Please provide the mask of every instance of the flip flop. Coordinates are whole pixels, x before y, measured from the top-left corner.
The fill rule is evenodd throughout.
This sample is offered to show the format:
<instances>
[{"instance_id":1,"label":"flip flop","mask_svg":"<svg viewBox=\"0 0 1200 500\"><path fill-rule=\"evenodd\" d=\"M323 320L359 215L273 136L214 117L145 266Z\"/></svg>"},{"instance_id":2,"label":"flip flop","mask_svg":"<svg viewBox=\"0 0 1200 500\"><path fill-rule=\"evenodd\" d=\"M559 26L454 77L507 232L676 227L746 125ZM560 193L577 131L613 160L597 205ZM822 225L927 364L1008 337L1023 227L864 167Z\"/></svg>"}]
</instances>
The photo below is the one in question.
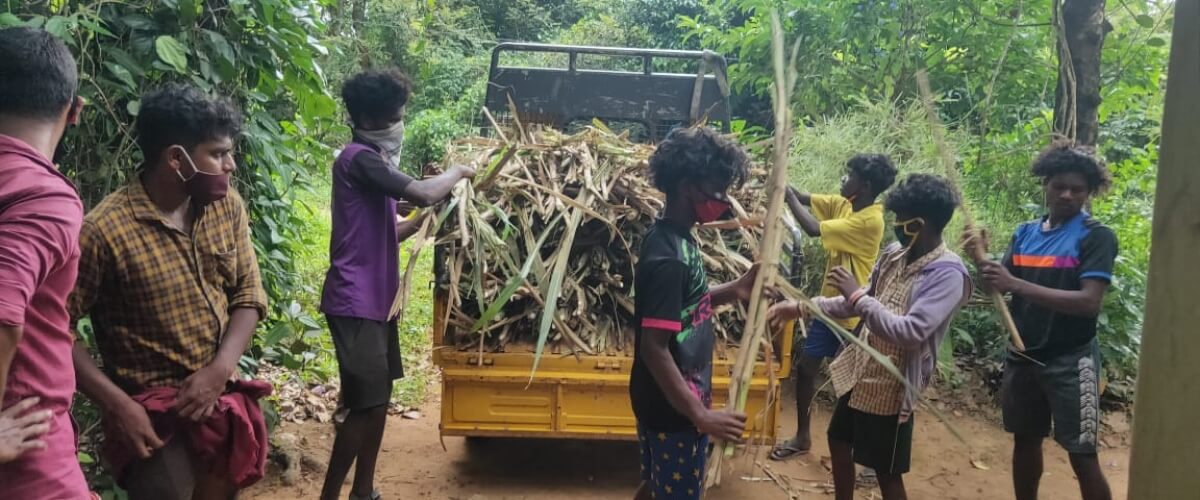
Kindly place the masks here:
<instances>
[{"instance_id":1,"label":"flip flop","mask_svg":"<svg viewBox=\"0 0 1200 500\"><path fill-rule=\"evenodd\" d=\"M806 449L800 449L785 442L777 445L773 448L769 454L769 459L776 461L783 461L798 456L808 454L810 450Z\"/></svg>"},{"instance_id":2,"label":"flip flop","mask_svg":"<svg viewBox=\"0 0 1200 500\"><path fill-rule=\"evenodd\" d=\"M860 470L856 478L856 484L859 486L867 486L865 487L875 486L878 482L877 475L874 469L865 467Z\"/></svg>"},{"instance_id":3,"label":"flip flop","mask_svg":"<svg viewBox=\"0 0 1200 500\"><path fill-rule=\"evenodd\" d=\"M351 493L348 500L381 500L381 493L377 490L373 490L369 496L359 496Z\"/></svg>"}]
</instances>

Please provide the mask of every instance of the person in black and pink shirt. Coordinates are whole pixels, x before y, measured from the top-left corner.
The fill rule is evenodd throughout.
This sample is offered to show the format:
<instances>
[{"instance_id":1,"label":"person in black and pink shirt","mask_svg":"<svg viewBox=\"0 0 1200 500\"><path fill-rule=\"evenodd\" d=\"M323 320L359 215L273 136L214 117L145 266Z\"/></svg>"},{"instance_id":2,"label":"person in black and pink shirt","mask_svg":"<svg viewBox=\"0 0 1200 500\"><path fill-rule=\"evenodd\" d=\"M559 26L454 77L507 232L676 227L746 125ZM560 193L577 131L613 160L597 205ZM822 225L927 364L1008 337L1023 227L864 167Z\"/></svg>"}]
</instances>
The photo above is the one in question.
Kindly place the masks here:
<instances>
[{"instance_id":1,"label":"person in black and pink shirt","mask_svg":"<svg viewBox=\"0 0 1200 500\"><path fill-rule=\"evenodd\" d=\"M707 128L676 129L658 147L649 162L654 185L668 197L662 216L646 235L641 247L634 283L636 333L635 360L630 379L630 395L637 422L642 458L642 482L635 499L700 499L709 436L728 442L740 442L747 421L744 414L711 410L711 384L714 335L712 318L714 307L739 300L748 301L756 272L755 268L733 282L710 287L699 249L691 233L693 225L723 218L731 209L726 190L745 181L750 161L736 144Z\"/></svg>"},{"instance_id":2,"label":"person in black and pink shirt","mask_svg":"<svg viewBox=\"0 0 1200 500\"><path fill-rule=\"evenodd\" d=\"M1013 479L1017 500L1035 500L1043 470L1042 441L1053 432L1054 439L1067 451L1085 500L1106 500L1112 497L1097 455L1100 362L1097 340L1097 319L1101 311L1103 296L1111 281L1118 243L1115 233L1084 210L1089 198L1107 188L1112 179L1092 149L1056 143L1044 150L1033 164L1032 173L1042 179L1048 215L1017 228L1003 262L982 262L979 267L983 280L993 289L1012 294L1011 312L1027 349L1023 352L1009 351L1002 381L1002 406L1005 429L1014 434ZM980 237L970 244L987 244Z\"/></svg>"}]
</instances>

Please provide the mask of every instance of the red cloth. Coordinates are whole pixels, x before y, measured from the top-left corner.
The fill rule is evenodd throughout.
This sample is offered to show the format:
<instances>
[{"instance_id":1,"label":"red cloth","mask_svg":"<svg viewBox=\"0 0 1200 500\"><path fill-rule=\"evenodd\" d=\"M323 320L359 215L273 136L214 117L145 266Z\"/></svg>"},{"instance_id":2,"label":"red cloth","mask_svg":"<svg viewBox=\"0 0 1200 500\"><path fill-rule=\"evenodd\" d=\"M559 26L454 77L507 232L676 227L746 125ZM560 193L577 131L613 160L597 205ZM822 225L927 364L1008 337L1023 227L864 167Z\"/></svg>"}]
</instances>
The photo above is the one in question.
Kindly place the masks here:
<instances>
[{"instance_id":1,"label":"red cloth","mask_svg":"<svg viewBox=\"0 0 1200 500\"><path fill-rule=\"evenodd\" d=\"M0 408L7 408L28 397L40 397L40 403L29 411L52 410L49 432L42 436L47 448L27 452L16 460L0 465L0 497L18 499L63 499L80 500L88 498L88 490L76 457L76 438L69 411L75 389L75 376L72 361L72 337L66 303L75 285L80 255L78 240L83 217L83 207L73 185L36 149L16 138L0 134L0 325L21 327L23 331L11 364Z\"/></svg>"},{"instance_id":2,"label":"red cloth","mask_svg":"<svg viewBox=\"0 0 1200 500\"><path fill-rule=\"evenodd\" d=\"M132 397L146 409L156 432L164 444L181 432L188 439L192 449L202 461L209 463L211 472L225 475L240 489L252 485L264 476L268 449L268 435L265 421L257 400L272 394L272 386L263 380L239 381L232 382L230 391L219 397L216 409L208 419L202 422L194 422L179 417L173 410L179 388L165 387L152 388ZM122 478L125 467L137 458L136 451L115 433L116 429L107 421L104 454L107 465L117 478Z\"/></svg>"}]
</instances>

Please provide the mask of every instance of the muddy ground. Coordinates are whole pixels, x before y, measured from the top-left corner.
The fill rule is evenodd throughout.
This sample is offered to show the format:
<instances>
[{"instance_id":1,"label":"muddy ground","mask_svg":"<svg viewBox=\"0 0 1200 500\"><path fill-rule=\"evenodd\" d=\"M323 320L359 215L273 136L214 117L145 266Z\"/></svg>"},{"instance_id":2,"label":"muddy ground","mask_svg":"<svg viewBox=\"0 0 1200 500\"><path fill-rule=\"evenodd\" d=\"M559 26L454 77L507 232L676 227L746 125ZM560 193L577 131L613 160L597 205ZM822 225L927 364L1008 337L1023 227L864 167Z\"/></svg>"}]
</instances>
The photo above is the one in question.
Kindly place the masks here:
<instances>
[{"instance_id":1,"label":"muddy ground","mask_svg":"<svg viewBox=\"0 0 1200 500\"><path fill-rule=\"evenodd\" d=\"M475 441L452 437L444 438L445 451L438 435L438 394L435 386L418 420L390 417L376 481L384 499L505 500L578 500L629 499L638 483L638 453L633 443L581 441L494 439ZM953 425L967 437L975 456L929 413L917 413L912 472L905 477L911 499L1011 499L1010 437L996 424L994 410L967 413L951 410L946 412ZM815 434L814 453L781 463L765 460L766 449L739 458L736 469L725 476L721 487L708 493L707 499L830 499L827 445L821 432ZM269 477L248 491L242 498L269 500L297 500L317 497L333 436L332 424L313 422L283 424L280 434L291 434L304 458L301 474L286 485L278 465L273 465ZM1047 440L1046 472L1042 485L1042 498L1059 499L1080 498L1065 452ZM1115 432L1105 436L1106 445L1100 458L1118 500L1126 497L1129 451L1122 417ZM825 429L831 408L825 403L816 410L814 429ZM786 408L783 414L781 436L789 433L795 422L795 408ZM862 487L855 498L880 498L876 488ZM348 483L343 489L343 498L349 493Z\"/></svg>"}]
</instances>

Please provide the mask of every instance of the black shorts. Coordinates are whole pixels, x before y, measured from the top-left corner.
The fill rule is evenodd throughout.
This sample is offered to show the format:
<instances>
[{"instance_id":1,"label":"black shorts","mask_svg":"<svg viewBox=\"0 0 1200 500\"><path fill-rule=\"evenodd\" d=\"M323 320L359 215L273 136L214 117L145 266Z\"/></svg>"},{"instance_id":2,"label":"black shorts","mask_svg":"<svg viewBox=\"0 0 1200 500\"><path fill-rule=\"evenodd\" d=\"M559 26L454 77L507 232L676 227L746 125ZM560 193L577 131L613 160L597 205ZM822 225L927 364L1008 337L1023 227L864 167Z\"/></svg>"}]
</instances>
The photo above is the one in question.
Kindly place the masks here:
<instances>
[{"instance_id":1,"label":"black shorts","mask_svg":"<svg viewBox=\"0 0 1200 500\"><path fill-rule=\"evenodd\" d=\"M1089 454L1096 453L1100 411L1099 384L1100 364L1098 344L1094 341L1072 351L1046 360L1044 367L1028 362L1008 360L1005 365L1001 393L1003 420L1007 432L1022 435L1050 436L1052 429L1055 440L1069 453Z\"/></svg>"},{"instance_id":2,"label":"black shorts","mask_svg":"<svg viewBox=\"0 0 1200 500\"><path fill-rule=\"evenodd\" d=\"M899 423L899 415L884 416L871 414L849 407L851 393L847 393L837 403L827 432L829 440L851 444L855 463L874 469L877 473L894 475L907 473L910 468L914 415L903 424Z\"/></svg>"},{"instance_id":3,"label":"black shorts","mask_svg":"<svg viewBox=\"0 0 1200 500\"><path fill-rule=\"evenodd\" d=\"M404 377L396 321L384 322L358 318L326 315L336 353L341 383L342 406L350 410L362 410L389 404L392 392L392 381Z\"/></svg>"}]
</instances>

